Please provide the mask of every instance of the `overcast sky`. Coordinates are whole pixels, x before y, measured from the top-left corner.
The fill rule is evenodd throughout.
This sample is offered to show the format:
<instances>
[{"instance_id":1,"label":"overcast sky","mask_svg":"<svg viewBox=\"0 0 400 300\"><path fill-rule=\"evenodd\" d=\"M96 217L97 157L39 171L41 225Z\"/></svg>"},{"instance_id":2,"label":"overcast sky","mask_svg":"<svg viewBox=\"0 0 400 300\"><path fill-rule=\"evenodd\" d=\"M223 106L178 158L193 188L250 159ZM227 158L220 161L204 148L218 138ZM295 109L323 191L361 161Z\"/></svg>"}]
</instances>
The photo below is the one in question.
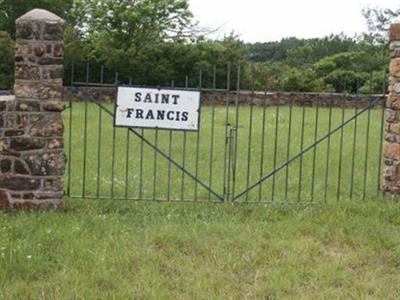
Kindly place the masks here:
<instances>
[{"instance_id":1,"label":"overcast sky","mask_svg":"<svg viewBox=\"0 0 400 300\"><path fill-rule=\"evenodd\" d=\"M301 38L323 37L332 33L337 34L341 32L352 35L366 31L366 23L361 13L362 9L366 7L400 8L400 0L189 0L190 6L196 20L200 21L200 26L220 29L217 37L223 37L224 33L228 33L233 30L240 35L242 40L247 42L279 40L284 37L295 36Z\"/></svg>"}]
</instances>

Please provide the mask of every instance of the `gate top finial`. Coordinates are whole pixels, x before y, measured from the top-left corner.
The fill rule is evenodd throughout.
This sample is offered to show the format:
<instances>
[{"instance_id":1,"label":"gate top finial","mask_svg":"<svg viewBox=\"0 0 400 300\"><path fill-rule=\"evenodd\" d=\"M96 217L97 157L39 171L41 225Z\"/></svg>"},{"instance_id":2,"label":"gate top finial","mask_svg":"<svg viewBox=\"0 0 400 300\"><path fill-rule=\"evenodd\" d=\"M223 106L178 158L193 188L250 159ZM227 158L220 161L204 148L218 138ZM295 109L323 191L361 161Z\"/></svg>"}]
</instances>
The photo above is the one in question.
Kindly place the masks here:
<instances>
[{"instance_id":1,"label":"gate top finial","mask_svg":"<svg viewBox=\"0 0 400 300\"><path fill-rule=\"evenodd\" d=\"M20 17L15 21L19 22L20 21L35 20L50 21L55 22L64 23L64 20L55 14L46 10L42 9L33 9L28 12Z\"/></svg>"},{"instance_id":2,"label":"gate top finial","mask_svg":"<svg viewBox=\"0 0 400 300\"><path fill-rule=\"evenodd\" d=\"M400 22L396 23L391 24L390 29L389 37L390 41L395 41L400 40Z\"/></svg>"}]
</instances>

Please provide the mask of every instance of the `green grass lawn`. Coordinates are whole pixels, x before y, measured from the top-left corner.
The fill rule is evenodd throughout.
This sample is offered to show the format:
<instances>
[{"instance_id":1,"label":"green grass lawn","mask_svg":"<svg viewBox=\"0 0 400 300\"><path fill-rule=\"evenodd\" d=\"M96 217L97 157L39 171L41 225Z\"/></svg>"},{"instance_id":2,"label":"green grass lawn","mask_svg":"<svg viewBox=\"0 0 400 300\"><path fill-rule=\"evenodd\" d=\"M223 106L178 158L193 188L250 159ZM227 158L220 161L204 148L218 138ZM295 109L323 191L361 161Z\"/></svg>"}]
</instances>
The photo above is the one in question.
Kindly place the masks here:
<instances>
[{"instance_id":1,"label":"green grass lawn","mask_svg":"<svg viewBox=\"0 0 400 300\"><path fill-rule=\"evenodd\" d=\"M143 130L144 137L152 143L156 143L160 150L171 156L181 166L185 158L185 168L219 195L223 196L224 186L230 185L230 200L256 182L295 155L307 147L350 118L355 114L355 109L339 109L319 108L317 117L317 108L282 107L277 112L276 107L269 107L264 111L262 107L240 106L238 126L236 176L233 183L233 168L234 156L224 156L230 151L225 141L226 108L219 106L213 111L211 106L203 106L201 116L200 142L197 148L197 133L186 133L186 148L184 148L184 132L171 133L171 148L169 142L169 131ZM159 154L133 134L127 131L123 128L115 130L115 143L113 147L113 118L90 102L85 115L85 103L73 103L71 120L69 109L64 112L66 128L66 146L71 172L66 174L66 186L70 196L82 197L160 200L219 201L217 196L209 192ZM381 150L382 108L376 108L365 113L306 153L241 197L236 201L297 202L326 202L342 199L375 197L381 184ZM228 120L231 125L236 124L236 111L232 105L229 110ZM113 105L107 104L107 108L113 111ZM85 117L87 121L87 131L85 136ZM232 166L228 172L229 160ZM68 134L71 129L71 139ZM68 150L71 144L71 154Z\"/></svg>"},{"instance_id":2,"label":"green grass lawn","mask_svg":"<svg viewBox=\"0 0 400 300\"><path fill-rule=\"evenodd\" d=\"M400 299L400 206L392 199L384 199L376 194L380 183L381 109L373 109L333 135L319 145L291 164L239 199L237 204L154 203L126 201L95 201L67 200L65 212L0 214L0 299L333 299ZM199 186L187 175L183 179L181 171L155 152L131 133L128 138L126 129L116 129L114 148L112 118L91 104L87 108L87 133L85 137L85 103L74 103L71 121L69 110L64 112L66 133L72 132L71 140L66 134L66 147L70 162L65 181L71 196L113 199L218 201L216 196ZM276 108L267 108L264 124L262 107L240 107L235 196L301 150L303 108L280 107L278 122ZM202 110L198 165L198 178L222 196L224 183L225 109L219 106L215 111L214 140L211 134L212 107L206 106ZM329 109L320 107L316 123L316 108L306 108L304 116L304 149L329 131ZM196 173L197 134L187 133L186 152L183 147L184 133L172 133L171 158L181 165L184 152L186 168L192 174ZM354 115L354 109L332 109L331 129ZM169 131L159 131L157 144L163 152L169 153ZM268 206L239 204L248 201L261 201L276 203ZM145 137L155 143L155 130L144 130ZM235 122L235 113L232 108L229 114L230 122ZM292 116L291 132L288 127L291 112ZM211 156L211 140L215 148ZM253 135L249 141L250 127Z\"/></svg>"},{"instance_id":3,"label":"green grass lawn","mask_svg":"<svg viewBox=\"0 0 400 300\"><path fill-rule=\"evenodd\" d=\"M153 203L114 201L66 201L66 212L0 214L0 299L371 299L398 299L400 295L400 206L391 200L372 199L363 203L359 201L308 207L283 206Z\"/></svg>"}]
</instances>

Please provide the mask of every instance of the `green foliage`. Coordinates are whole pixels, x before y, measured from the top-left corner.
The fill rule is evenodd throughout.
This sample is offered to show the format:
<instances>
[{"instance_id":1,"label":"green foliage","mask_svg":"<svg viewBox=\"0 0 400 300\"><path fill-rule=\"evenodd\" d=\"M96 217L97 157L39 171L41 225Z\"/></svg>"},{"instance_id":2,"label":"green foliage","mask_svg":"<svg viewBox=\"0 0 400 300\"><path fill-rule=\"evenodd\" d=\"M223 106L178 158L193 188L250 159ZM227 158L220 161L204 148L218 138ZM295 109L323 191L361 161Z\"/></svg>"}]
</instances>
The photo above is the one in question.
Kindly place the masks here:
<instances>
[{"instance_id":1,"label":"green foliage","mask_svg":"<svg viewBox=\"0 0 400 300\"><path fill-rule=\"evenodd\" d=\"M86 81L86 61L91 60L90 81L100 81L102 64L105 69L103 78L105 82L115 82L115 71L120 81L132 80L135 84L160 85L170 85L172 80L176 84L184 85L186 76L188 76L190 86L197 86L199 71L203 71L203 85L211 87L213 80L213 70L215 64L217 77L216 86L222 88L227 86L226 66L231 65L231 89L235 89L235 80L239 63L242 67L242 89L301 91L325 91L329 90L355 92L359 86L364 93L372 87L371 92L382 92L383 79L374 78L388 65L389 55L386 43L388 25L400 14L400 10L377 9L365 9L363 13L369 27L369 32L357 38L351 38L342 34L312 39L285 38L278 42L246 44L232 33L221 40L211 40L205 37L205 32L197 29L187 0L42 0L22 1L0 0L0 30L5 30L13 38L15 34L15 19L35 7L47 9L59 15L67 20L65 39L66 83L70 83L72 61L75 67L75 80ZM12 64L7 67L3 66L3 88L11 88L12 82L9 77ZM13 51L10 42L2 41L4 55L0 58L4 65L9 59L9 53ZM372 84L368 84L370 73L374 73Z\"/></svg>"},{"instance_id":2,"label":"green foliage","mask_svg":"<svg viewBox=\"0 0 400 300\"><path fill-rule=\"evenodd\" d=\"M304 46L288 49L287 53L287 57L286 61L289 65L299 67L305 67L310 66L323 58L331 56L340 53L347 52L356 47L357 43L354 39L347 37L343 35L333 35L320 39L315 39L307 40Z\"/></svg>"},{"instance_id":3,"label":"green foliage","mask_svg":"<svg viewBox=\"0 0 400 300\"><path fill-rule=\"evenodd\" d=\"M293 38L271 43L258 43L245 45L249 52L249 58L260 67L265 69L264 73L269 74L271 81L267 86L275 89L282 89L286 91L329 91L333 90L337 92L356 92L358 87L364 86L371 72L381 73L388 64L389 55L386 47L378 44L373 44L367 39L358 40L341 34L318 39L301 40ZM378 84L372 84L372 92L382 92L382 87L378 88ZM269 64L257 63L265 61ZM259 87L260 83L255 84Z\"/></svg>"},{"instance_id":4,"label":"green foliage","mask_svg":"<svg viewBox=\"0 0 400 300\"><path fill-rule=\"evenodd\" d=\"M27 1L11 0L0 0L0 30L5 31L9 33L11 37L15 38L15 20L30 10L36 8L46 9L58 15L68 21L72 21L69 13L71 8L73 4L73 0L31 0Z\"/></svg>"},{"instance_id":5,"label":"green foliage","mask_svg":"<svg viewBox=\"0 0 400 300\"><path fill-rule=\"evenodd\" d=\"M0 89L9 89L12 87L13 79L14 57L13 44L14 44L9 35L5 31L0 31Z\"/></svg>"},{"instance_id":6,"label":"green foliage","mask_svg":"<svg viewBox=\"0 0 400 300\"><path fill-rule=\"evenodd\" d=\"M357 93L358 89L366 80L369 74L363 73L358 73L351 70L347 70L339 69L331 72L324 77L325 83L329 84L333 87L335 91L341 93L345 92L350 93Z\"/></svg>"},{"instance_id":7,"label":"green foliage","mask_svg":"<svg viewBox=\"0 0 400 300\"><path fill-rule=\"evenodd\" d=\"M338 53L348 51L357 45L357 41L354 39L341 34L339 35L333 35L323 38L307 39L287 38L277 42L246 44L246 47L250 53L250 59L255 62L263 62L268 61L273 62L280 61L284 61L293 66L302 66L306 63L314 63L323 58Z\"/></svg>"},{"instance_id":8,"label":"green foliage","mask_svg":"<svg viewBox=\"0 0 400 300\"><path fill-rule=\"evenodd\" d=\"M376 71L369 74L368 74L367 78L365 81L363 86L359 88L359 93L367 94L372 93L377 93L381 94L386 93L387 85L387 74L384 74L383 71Z\"/></svg>"},{"instance_id":9,"label":"green foliage","mask_svg":"<svg viewBox=\"0 0 400 300\"><path fill-rule=\"evenodd\" d=\"M94 56L92 60L93 67L91 73L95 81L99 81L99 65L104 64L106 68L105 75L105 81L112 82L114 72L118 72L120 81L127 81L131 80L137 84L158 85L169 85L173 79L175 84L183 86L185 83L185 77L188 76L189 86L197 86L199 78L199 71L203 70L203 86L212 86L214 64L216 67L217 79L216 83L218 87L226 87L226 79L227 67L230 62L235 62L232 66L232 70L236 70L238 62L241 61L246 65L246 55L242 47L242 42L232 37L227 37L221 41L215 41L200 39L198 41L189 43L182 40L161 42L156 45L149 45L141 51L129 58L120 53L118 49L114 49L110 50L110 57L101 59ZM92 46L91 41L81 41L78 39L73 42L67 43L66 52L67 61L70 62L72 57L75 62L75 72L78 79L85 80L85 58L93 56L91 55ZM69 40L73 41L75 35L73 33L67 35ZM245 73L243 81L250 82L248 74ZM123 55L120 61L117 54L117 53ZM67 83L70 79L68 70L67 75ZM70 63L66 67L70 69ZM81 51L77 51L80 47Z\"/></svg>"},{"instance_id":10,"label":"green foliage","mask_svg":"<svg viewBox=\"0 0 400 300\"><path fill-rule=\"evenodd\" d=\"M343 92L356 93L360 87L364 85L373 69L371 69L371 64L373 64L373 60L369 54L365 52L343 52L323 59L314 65L314 68L319 77L323 79L326 84L330 84L336 92ZM379 88L377 92L382 92L382 88ZM382 80L384 76L381 72ZM372 93L377 90L371 90Z\"/></svg>"},{"instance_id":11,"label":"green foliage","mask_svg":"<svg viewBox=\"0 0 400 300\"><path fill-rule=\"evenodd\" d=\"M274 42L270 42L262 43L258 42L253 44L246 44L246 47L250 53L250 59L255 62L278 61L282 61L286 59L288 50L298 48L304 46L307 41L293 37L289 38L285 38L280 41Z\"/></svg>"},{"instance_id":12,"label":"green foliage","mask_svg":"<svg viewBox=\"0 0 400 300\"><path fill-rule=\"evenodd\" d=\"M364 66L365 58L365 53L355 52L345 52L337 54L327 57L321 60L315 65L315 69L319 76L325 76L329 73L339 69L350 70L354 70L362 68Z\"/></svg>"},{"instance_id":13,"label":"green foliage","mask_svg":"<svg viewBox=\"0 0 400 300\"><path fill-rule=\"evenodd\" d=\"M146 59L148 55L153 58L162 54L158 48L162 43L171 40L178 40L184 37L186 29L190 28L192 16L188 8L187 0L139 0L134 2L126 0L113 1L109 0L96 1L88 0L80 0L75 3L73 12L78 27L88 43L90 57L102 62L109 68L116 68L123 74L136 67Z\"/></svg>"},{"instance_id":14,"label":"green foliage","mask_svg":"<svg viewBox=\"0 0 400 300\"><path fill-rule=\"evenodd\" d=\"M301 70L294 68L289 68L284 72L283 79L283 90L286 91L311 92L318 92L326 90L324 83L321 79L319 79L316 72L311 69L307 69Z\"/></svg>"}]
</instances>

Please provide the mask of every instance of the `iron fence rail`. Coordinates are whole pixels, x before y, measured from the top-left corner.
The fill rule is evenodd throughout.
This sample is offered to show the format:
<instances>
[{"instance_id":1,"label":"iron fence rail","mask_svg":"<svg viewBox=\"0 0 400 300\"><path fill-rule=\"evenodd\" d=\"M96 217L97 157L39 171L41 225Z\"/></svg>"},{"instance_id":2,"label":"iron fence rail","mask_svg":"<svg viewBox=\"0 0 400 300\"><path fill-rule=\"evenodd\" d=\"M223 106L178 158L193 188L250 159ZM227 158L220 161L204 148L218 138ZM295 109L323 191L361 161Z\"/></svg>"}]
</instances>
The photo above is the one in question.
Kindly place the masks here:
<instances>
[{"instance_id":1,"label":"iron fence rail","mask_svg":"<svg viewBox=\"0 0 400 300\"><path fill-rule=\"evenodd\" d=\"M172 81L168 89L183 89L211 93L211 100L208 106L202 105L200 130L196 132L175 132L171 130L151 129L117 128L113 126L114 104L93 100L89 91L90 87L116 87L120 85L132 86L132 80L121 82L115 72L114 83L104 83L105 71L101 66L99 83L91 82L90 62L87 62L84 82L75 79L72 63L71 86L84 88L85 100L81 103L68 98L68 110L64 112L68 160L65 193L69 198L142 200L157 201L191 201L264 203L281 202L326 202L343 198L366 197L380 195L386 84L386 71L382 95L369 98L367 105L361 105L361 95L355 95L353 107L347 108L344 96L340 107L333 107L333 92L329 105L322 105L318 99L312 106L298 106L298 101L291 100L287 106L280 105L280 99L275 106L267 105L267 91L257 92L254 87L255 73L252 69L252 90L244 94L250 99L243 105L241 86L242 66L236 69L235 88L232 92L232 67L228 64L226 74L226 88L217 89L218 74L215 65L211 72L211 87L203 87L204 72L197 73L197 87L189 86L190 79L187 75L181 88ZM225 94L224 104L215 100L221 93ZM263 96L261 104L255 105L255 95Z\"/></svg>"}]
</instances>

